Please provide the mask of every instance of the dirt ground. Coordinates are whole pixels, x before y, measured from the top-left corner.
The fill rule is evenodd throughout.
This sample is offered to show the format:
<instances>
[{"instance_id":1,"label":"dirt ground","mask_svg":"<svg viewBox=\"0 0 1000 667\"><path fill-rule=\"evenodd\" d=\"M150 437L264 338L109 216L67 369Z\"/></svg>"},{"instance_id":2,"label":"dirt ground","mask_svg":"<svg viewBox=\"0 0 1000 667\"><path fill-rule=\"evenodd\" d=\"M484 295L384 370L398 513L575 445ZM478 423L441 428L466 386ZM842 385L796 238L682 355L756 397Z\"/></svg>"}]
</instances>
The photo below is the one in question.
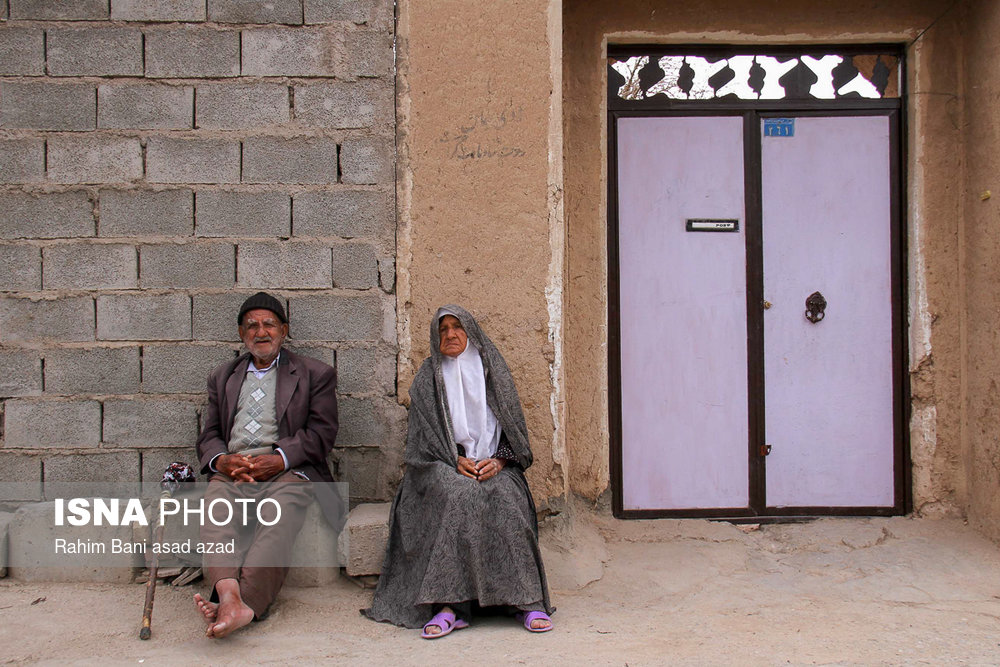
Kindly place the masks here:
<instances>
[{"instance_id":1,"label":"dirt ground","mask_svg":"<svg viewBox=\"0 0 1000 667\"><path fill-rule=\"evenodd\" d=\"M532 635L504 616L473 620L471 627L435 641L420 640L418 632L372 622L358 615L372 593L343 578L325 588L285 588L270 618L222 641L206 639L190 598L201 586L158 588L151 641L137 639L144 591L141 585L45 584L0 580L0 656L7 663L194 664L307 664L323 662L357 665L471 664L621 665L1000 664L1000 553L997 546L956 520L893 519L828 519L805 523L750 527L696 520L622 521L578 511L571 520L566 513L545 521L543 543L556 612L554 632Z\"/></svg>"}]
</instances>

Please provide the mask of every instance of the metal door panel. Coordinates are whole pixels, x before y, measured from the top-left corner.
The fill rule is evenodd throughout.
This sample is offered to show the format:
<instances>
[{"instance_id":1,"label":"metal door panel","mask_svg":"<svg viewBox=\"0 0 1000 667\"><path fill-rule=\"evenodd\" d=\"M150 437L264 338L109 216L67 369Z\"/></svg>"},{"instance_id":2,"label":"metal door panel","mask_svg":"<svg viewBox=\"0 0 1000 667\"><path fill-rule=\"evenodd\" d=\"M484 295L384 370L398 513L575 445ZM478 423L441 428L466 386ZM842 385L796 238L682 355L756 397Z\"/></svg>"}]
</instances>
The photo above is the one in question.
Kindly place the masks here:
<instances>
[{"instance_id":1,"label":"metal door panel","mask_svg":"<svg viewBox=\"0 0 1000 667\"><path fill-rule=\"evenodd\" d=\"M762 215L764 298L773 305L764 314L765 411L766 442L773 447L765 462L768 507L891 507L894 502L893 361L889 119L884 116L796 117L793 137L762 137ZM828 302L823 321L812 323L804 316L806 297L819 290Z\"/></svg>"},{"instance_id":2,"label":"metal door panel","mask_svg":"<svg viewBox=\"0 0 1000 667\"><path fill-rule=\"evenodd\" d=\"M623 504L625 509L670 509L744 507L748 505L748 419L746 321L746 265L744 227L743 119L739 117L620 118L617 125L618 154L622 463ZM739 219L739 232L687 232L684 223L689 218Z\"/></svg>"}]
</instances>

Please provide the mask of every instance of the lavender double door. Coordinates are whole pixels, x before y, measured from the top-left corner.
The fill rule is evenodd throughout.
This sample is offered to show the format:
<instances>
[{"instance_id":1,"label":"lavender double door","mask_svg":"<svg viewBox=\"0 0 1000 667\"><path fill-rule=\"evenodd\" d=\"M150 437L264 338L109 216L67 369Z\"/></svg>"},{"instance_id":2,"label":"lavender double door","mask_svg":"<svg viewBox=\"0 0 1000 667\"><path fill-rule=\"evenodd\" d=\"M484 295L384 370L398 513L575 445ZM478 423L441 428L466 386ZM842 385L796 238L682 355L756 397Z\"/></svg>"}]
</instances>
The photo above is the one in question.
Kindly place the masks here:
<instances>
[{"instance_id":1,"label":"lavender double door","mask_svg":"<svg viewBox=\"0 0 1000 667\"><path fill-rule=\"evenodd\" d=\"M889 513L901 510L898 363L898 304L893 301L898 269L894 263L895 192L892 180L896 125L894 115L802 115L771 119L751 112L726 116L625 117L616 119L616 212L617 318L613 319L612 369L620 382L613 427L617 437L616 509L625 516L685 515L720 516ZM826 300L824 311L816 300L805 302L816 291Z\"/></svg>"}]
</instances>

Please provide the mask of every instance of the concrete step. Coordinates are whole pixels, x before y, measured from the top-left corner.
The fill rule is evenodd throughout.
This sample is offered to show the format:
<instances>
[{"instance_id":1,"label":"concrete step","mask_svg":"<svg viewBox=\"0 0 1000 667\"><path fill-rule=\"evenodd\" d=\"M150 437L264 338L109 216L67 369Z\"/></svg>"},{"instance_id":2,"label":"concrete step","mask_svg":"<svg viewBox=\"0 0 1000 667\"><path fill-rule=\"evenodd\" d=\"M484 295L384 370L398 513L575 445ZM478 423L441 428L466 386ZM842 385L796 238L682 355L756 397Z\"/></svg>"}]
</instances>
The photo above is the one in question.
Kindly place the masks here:
<instances>
[{"instance_id":1,"label":"concrete step","mask_svg":"<svg viewBox=\"0 0 1000 667\"><path fill-rule=\"evenodd\" d=\"M142 556L124 553L110 554L112 540L132 543L133 530L131 526L54 526L55 503L50 501L22 505L14 514L9 524L8 573L12 578L26 582L42 582L131 583ZM63 540L64 550L58 552L56 540Z\"/></svg>"},{"instance_id":2,"label":"concrete step","mask_svg":"<svg viewBox=\"0 0 1000 667\"><path fill-rule=\"evenodd\" d=\"M293 549L293 562L286 578L286 585L300 587L319 587L331 584L339 577L343 560L337 549L338 542L336 533L326 521L318 504L314 502L307 511L305 522L296 539Z\"/></svg>"},{"instance_id":3,"label":"concrete step","mask_svg":"<svg viewBox=\"0 0 1000 667\"><path fill-rule=\"evenodd\" d=\"M8 556L8 537L9 525L14 515L8 512L0 512L0 578L7 576Z\"/></svg>"},{"instance_id":4,"label":"concrete step","mask_svg":"<svg viewBox=\"0 0 1000 667\"><path fill-rule=\"evenodd\" d=\"M344 530L341 535L341 554L347 575L355 577L381 574L388 534L389 514L392 503L371 503L356 506L350 513Z\"/></svg>"}]
</instances>

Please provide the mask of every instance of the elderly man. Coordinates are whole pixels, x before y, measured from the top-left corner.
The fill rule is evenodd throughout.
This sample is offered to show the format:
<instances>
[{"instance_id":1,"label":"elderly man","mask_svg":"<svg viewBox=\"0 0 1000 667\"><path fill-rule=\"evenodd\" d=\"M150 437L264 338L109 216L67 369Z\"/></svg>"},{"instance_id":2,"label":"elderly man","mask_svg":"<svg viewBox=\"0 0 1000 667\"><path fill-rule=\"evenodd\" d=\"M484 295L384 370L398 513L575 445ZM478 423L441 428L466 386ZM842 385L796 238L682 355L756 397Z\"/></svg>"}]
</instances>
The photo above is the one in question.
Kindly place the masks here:
<instances>
[{"instance_id":1,"label":"elderly man","mask_svg":"<svg viewBox=\"0 0 1000 667\"><path fill-rule=\"evenodd\" d=\"M202 525L202 543L235 543L237 555L205 555L205 576L212 588L211 600L195 595L196 606L206 619L208 637L220 638L266 615L287 574L292 545L315 493L328 519L337 528L342 507L329 485L308 482L334 482L326 459L334 444L338 428L335 370L328 365L281 348L289 329L283 305L271 295L259 291L244 302L237 317L239 334L248 352L214 370L208 378L208 409L196 449L203 473L210 474L205 506L218 497L237 509L236 518L226 526L217 526L207 519ZM250 507L251 525L243 526L239 507ZM258 524L255 507L264 514ZM280 521L274 510L280 506Z\"/></svg>"}]
</instances>

